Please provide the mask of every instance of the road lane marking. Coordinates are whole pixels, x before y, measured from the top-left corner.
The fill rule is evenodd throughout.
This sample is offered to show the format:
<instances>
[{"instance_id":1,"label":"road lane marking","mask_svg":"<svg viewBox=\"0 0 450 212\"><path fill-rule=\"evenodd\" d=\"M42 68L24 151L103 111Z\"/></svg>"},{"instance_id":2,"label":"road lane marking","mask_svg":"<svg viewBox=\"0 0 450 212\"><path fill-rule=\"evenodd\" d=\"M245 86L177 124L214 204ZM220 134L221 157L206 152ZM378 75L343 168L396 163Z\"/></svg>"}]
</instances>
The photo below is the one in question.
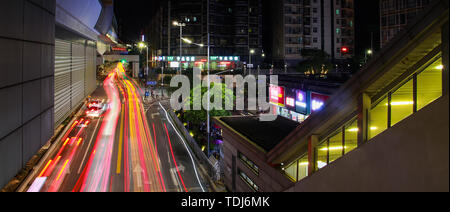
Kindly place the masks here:
<instances>
[{"instance_id":1,"label":"road lane marking","mask_svg":"<svg viewBox=\"0 0 450 212\"><path fill-rule=\"evenodd\" d=\"M102 119L101 117L98 121L89 142L87 149L80 165L79 169L77 173L80 174L85 160L89 151L89 149L91 145L93 138L95 134L95 132L96 132L100 122L102 121Z\"/></svg>"},{"instance_id":2,"label":"road lane marking","mask_svg":"<svg viewBox=\"0 0 450 212\"><path fill-rule=\"evenodd\" d=\"M124 104L122 107L122 114L120 124L121 124L120 126L119 143L118 155L117 164L116 174L120 174L121 173L121 169L122 151L123 136L124 120L124 115L125 117L124 110Z\"/></svg>"},{"instance_id":3,"label":"road lane marking","mask_svg":"<svg viewBox=\"0 0 450 212\"><path fill-rule=\"evenodd\" d=\"M160 101L159 103L160 107L163 109L166 115L168 121L173 128L176 133L182 141L183 144L187 151L189 155L194 168L194 170L197 180L199 184L202 189L203 192L205 192L205 189L204 189L202 184L200 180L198 175L196 166L194 162L193 157L184 140L180 134L179 133L177 129L170 120L168 113L162 105Z\"/></svg>"},{"instance_id":4,"label":"road lane marking","mask_svg":"<svg viewBox=\"0 0 450 212\"><path fill-rule=\"evenodd\" d=\"M173 170L175 168L172 168L170 169L169 170L172 180L173 181L175 185L178 189L177 191L181 191L184 189L181 186L177 175L176 168L175 169L175 173ZM173 165L170 163L171 159L169 151L167 151L167 155L170 167L171 166Z\"/></svg>"}]
</instances>

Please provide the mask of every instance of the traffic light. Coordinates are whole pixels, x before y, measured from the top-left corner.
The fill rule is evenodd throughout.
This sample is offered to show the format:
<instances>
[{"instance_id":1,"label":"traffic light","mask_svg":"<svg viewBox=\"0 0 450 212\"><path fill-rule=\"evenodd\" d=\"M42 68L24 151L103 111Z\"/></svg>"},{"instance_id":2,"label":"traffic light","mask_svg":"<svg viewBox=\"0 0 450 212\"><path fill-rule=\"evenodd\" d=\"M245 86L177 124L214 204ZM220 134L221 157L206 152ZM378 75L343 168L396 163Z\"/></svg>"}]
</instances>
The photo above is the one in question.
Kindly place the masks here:
<instances>
[{"instance_id":1,"label":"traffic light","mask_svg":"<svg viewBox=\"0 0 450 212\"><path fill-rule=\"evenodd\" d=\"M348 54L349 52L349 48L344 46L345 47L341 47L341 53L344 54Z\"/></svg>"},{"instance_id":2,"label":"traffic light","mask_svg":"<svg viewBox=\"0 0 450 212\"><path fill-rule=\"evenodd\" d=\"M121 62L123 64L127 63L127 60L126 59L122 59Z\"/></svg>"}]
</instances>

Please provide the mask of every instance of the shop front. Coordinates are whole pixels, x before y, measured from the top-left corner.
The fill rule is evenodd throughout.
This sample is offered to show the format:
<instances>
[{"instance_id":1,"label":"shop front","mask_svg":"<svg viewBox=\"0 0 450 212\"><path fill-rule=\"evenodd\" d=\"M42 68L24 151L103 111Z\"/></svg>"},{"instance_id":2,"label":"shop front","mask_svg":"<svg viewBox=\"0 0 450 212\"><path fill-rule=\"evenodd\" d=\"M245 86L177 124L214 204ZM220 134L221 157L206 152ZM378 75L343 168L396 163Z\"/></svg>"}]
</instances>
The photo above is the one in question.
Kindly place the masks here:
<instances>
[{"instance_id":1,"label":"shop front","mask_svg":"<svg viewBox=\"0 0 450 212\"><path fill-rule=\"evenodd\" d=\"M184 69L199 68L206 71L208 61L206 56L181 56L183 57L177 56L157 56L152 59L157 62L161 66L168 67L175 70L180 68ZM210 56L211 71L221 71L233 69L236 69L240 63L240 56Z\"/></svg>"},{"instance_id":2,"label":"shop front","mask_svg":"<svg viewBox=\"0 0 450 212\"><path fill-rule=\"evenodd\" d=\"M279 86L271 85L269 90L270 100L270 104L272 104L274 115L279 115L284 117L301 123L308 118L311 113L321 110L325 104L329 97L329 96L315 92L305 91L298 89L287 88Z\"/></svg>"}]
</instances>

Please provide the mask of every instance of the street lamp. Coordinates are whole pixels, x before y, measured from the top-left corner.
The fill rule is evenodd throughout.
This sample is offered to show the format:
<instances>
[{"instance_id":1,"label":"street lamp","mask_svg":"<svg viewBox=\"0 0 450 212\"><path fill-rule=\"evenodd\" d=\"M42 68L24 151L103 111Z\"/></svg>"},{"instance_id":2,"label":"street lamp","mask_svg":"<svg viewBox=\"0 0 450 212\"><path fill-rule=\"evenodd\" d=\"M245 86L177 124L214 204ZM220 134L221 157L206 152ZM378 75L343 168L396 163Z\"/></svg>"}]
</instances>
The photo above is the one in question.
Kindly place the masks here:
<instances>
[{"instance_id":1,"label":"street lamp","mask_svg":"<svg viewBox=\"0 0 450 212\"><path fill-rule=\"evenodd\" d=\"M222 74L228 72L234 72L234 69L230 69L232 70L228 70L220 72L215 74L216 75Z\"/></svg>"},{"instance_id":2,"label":"street lamp","mask_svg":"<svg viewBox=\"0 0 450 212\"><path fill-rule=\"evenodd\" d=\"M368 49L365 53L365 62L366 64L368 60L369 59L367 58L373 54L373 50L372 49Z\"/></svg>"},{"instance_id":3,"label":"street lamp","mask_svg":"<svg viewBox=\"0 0 450 212\"><path fill-rule=\"evenodd\" d=\"M204 47L204 44L201 44L195 43L191 40L186 38L182 38L183 41L188 44L195 45L200 47Z\"/></svg>"},{"instance_id":4,"label":"street lamp","mask_svg":"<svg viewBox=\"0 0 450 212\"><path fill-rule=\"evenodd\" d=\"M144 42L140 42L138 45L139 48L141 49L146 48L146 74L148 77L148 69L149 71L148 63L149 65L148 56L149 58L148 51L148 44L147 46Z\"/></svg>"},{"instance_id":5,"label":"street lamp","mask_svg":"<svg viewBox=\"0 0 450 212\"><path fill-rule=\"evenodd\" d=\"M181 62L182 54L182 44L183 40L182 37L183 31L183 27L187 26L186 25L185 23L177 22L179 21L174 21L172 25L180 28L180 62L179 60L180 64L180 69L179 74L181 74L182 70L182 60Z\"/></svg>"},{"instance_id":6,"label":"street lamp","mask_svg":"<svg viewBox=\"0 0 450 212\"><path fill-rule=\"evenodd\" d=\"M250 66L249 69L249 73L251 73L251 67L253 66L252 61L252 55L255 54L255 50L253 49L250 50L249 58L249 62Z\"/></svg>"}]
</instances>

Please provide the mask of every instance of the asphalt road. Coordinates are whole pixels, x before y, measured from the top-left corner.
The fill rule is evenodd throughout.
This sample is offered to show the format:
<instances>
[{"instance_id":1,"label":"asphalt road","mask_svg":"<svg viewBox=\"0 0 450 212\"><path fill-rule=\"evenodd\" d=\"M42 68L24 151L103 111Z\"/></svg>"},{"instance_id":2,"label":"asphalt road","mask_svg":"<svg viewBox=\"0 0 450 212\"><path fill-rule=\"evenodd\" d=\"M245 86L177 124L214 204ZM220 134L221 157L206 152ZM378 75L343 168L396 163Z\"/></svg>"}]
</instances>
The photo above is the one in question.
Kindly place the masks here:
<instances>
[{"instance_id":1,"label":"asphalt road","mask_svg":"<svg viewBox=\"0 0 450 212\"><path fill-rule=\"evenodd\" d=\"M108 107L104 114L98 118L78 117L61 139L50 156L42 164L38 169L37 175L31 180L32 184L27 190L37 192L179 192L202 192L207 190L202 183L206 181L199 172L199 168L194 156L180 135L173 126L160 102L155 102L144 109L142 98L144 92L133 79L126 76L122 66L118 64L116 70L110 74L101 87L94 92L92 99L106 99ZM168 108L168 104L163 107Z\"/></svg>"}]
</instances>

